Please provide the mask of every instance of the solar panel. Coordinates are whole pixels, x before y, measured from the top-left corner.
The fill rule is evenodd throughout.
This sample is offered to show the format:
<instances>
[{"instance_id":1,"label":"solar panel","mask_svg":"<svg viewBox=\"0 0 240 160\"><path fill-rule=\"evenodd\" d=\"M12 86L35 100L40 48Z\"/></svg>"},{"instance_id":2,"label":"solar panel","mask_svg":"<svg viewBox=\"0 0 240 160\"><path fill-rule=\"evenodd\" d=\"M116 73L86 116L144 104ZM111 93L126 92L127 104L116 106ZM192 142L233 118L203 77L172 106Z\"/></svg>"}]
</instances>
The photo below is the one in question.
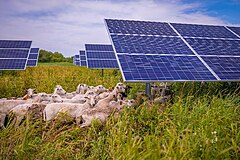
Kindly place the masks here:
<instances>
[{"instance_id":1,"label":"solar panel","mask_svg":"<svg viewBox=\"0 0 240 160\"><path fill-rule=\"evenodd\" d=\"M167 81L197 81L240 80L240 37L237 35L239 31L239 27L231 27L207 25L187 24L156 22L140 21L118 20L106 19L105 21L117 58L124 81L131 82L144 82Z\"/></svg>"},{"instance_id":2,"label":"solar panel","mask_svg":"<svg viewBox=\"0 0 240 160\"><path fill-rule=\"evenodd\" d=\"M239 36L240 36L240 27L228 27L229 29Z\"/></svg>"},{"instance_id":3,"label":"solar panel","mask_svg":"<svg viewBox=\"0 0 240 160\"><path fill-rule=\"evenodd\" d=\"M87 44L85 45L86 51L86 57L87 63L86 63L88 68L102 69L109 68L118 68L118 65L115 54L111 45L99 44Z\"/></svg>"},{"instance_id":4,"label":"solar panel","mask_svg":"<svg viewBox=\"0 0 240 160\"><path fill-rule=\"evenodd\" d=\"M27 60L28 58L31 45L32 42L31 41L5 40L0 40L0 70L24 70L26 67Z\"/></svg>"},{"instance_id":5,"label":"solar panel","mask_svg":"<svg viewBox=\"0 0 240 160\"><path fill-rule=\"evenodd\" d=\"M150 54L188 54L193 55L193 53L181 39L182 38L176 37L163 37L147 36L143 36L123 35L111 35L112 40L117 53L129 53Z\"/></svg>"},{"instance_id":6,"label":"solar panel","mask_svg":"<svg viewBox=\"0 0 240 160\"><path fill-rule=\"evenodd\" d=\"M78 55L74 55L74 64L78 66L80 66L80 55L76 54Z\"/></svg>"},{"instance_id":7,"label":"solar panel","mask_svg":"<svg viewBox=\"0 0 240 160\"><path fill-rule=\"evenodd\" d=\"M240 56L240 39L238 40L234 40L216 39L207 39L189 38L184 38L199 55L225 55Z\"/></svg>"},{"instance_id":8,"label":"solar panel","mask_svg":"<svg viewBox=\"0 0 240 160\"><path fill-rule=\"evenodd\" d=\"M80 66L87 66L86 58L86 54L85 51L81 50L79 51L80 55Z\"/></svg>"},{"instance_id":9,"label":"solar panel","mask_svg":"<svg viewBox=\"0 0 240 160\"><path fill-rule=\"evenodd\" d=\"M33 66L37 66L38 58L40 49L38 48L31 48L30 51L29 58L28 56L27 66L29 67Z\"/></svg>"},{"instance_id":10,"label":"solar panel","mask_svg":"<svg viewBox=\"0 0 240 160\"><path fill-rule=\"evenodd\" d=\"M118 55L119 61L123 72L124 78L127 82L142 81L166 81L173 80L177 81L179 80L183 81L194 80L216 80L216 79L201 62L196 56L171 56L149 55L136 55L122 54Z\"/></svg>"},{"instance_id":11,"label":"solar panel","mask_svg":"<svg viewBox=\"0 0 240 160\"><path fill-rule=\"evenodd\" d=\"M223 26L219 26L205 25L187 24L183 24L171 23L172 26L178 31L181 36L185 37L200 37L217 38L239 38Z\"/></svg>"}]
</instances>

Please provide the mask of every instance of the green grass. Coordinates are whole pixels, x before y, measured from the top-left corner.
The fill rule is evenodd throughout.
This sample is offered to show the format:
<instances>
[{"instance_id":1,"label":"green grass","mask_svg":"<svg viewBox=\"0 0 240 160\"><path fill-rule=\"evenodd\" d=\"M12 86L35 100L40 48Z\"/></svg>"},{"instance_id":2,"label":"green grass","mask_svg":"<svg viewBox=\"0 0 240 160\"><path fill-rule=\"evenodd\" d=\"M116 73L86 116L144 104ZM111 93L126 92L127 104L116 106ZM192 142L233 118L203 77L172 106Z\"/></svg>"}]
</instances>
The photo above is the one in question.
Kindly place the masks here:
<instances>
[{"instance_id":1,"label":"green grass","mask_svg":"<svg viewBox=\"0 0 240 160\"><path fill-rule=\"evenodd\" d=\"M71 63L67 62L56 62L46 63L38 62L38 66L75 66Z\"/></svg>"},{"instance_id":2,"label":"green grass","mask_svg":"<svg viewBox=\"0 0 240 160\"><path fill-rule=\"evenodd\" d=\"M48 130L41 119L33 121L27 118L20 127L15 127L10 122L6 130L0 131L0 159L109 159L197 159L239 159L240 155L240 114L239 83L206 83L206 84L187 82L189 83L172 83L172 89L174 92L173 102L168 104L164 111L161 110L162 106L156 105L151 105L146 101L136 108L125 109L119 117L111 116L104 124L98 121L94 121L91 126L83 129L76 126L74 122L72 124L62 121L54 121ZM56 84L60 84L69 91L73 91L78 83L86 83L90 85L95 85L102 84L107 87L113 87L121 78L119 71L115 70L105 70L104 78L98 77L102 74L100 70L90 70L86 68L73 66L41 66L33 68L29 68L25 71L11 72L4 73L0 78L0 97L21 96L24 88L35 87L38 92L46 92L51 93ZM129 85L134 86L129 96L134 97L135 93L140 90L144 90L144 84L136 83Z\"/></svg>"}]
</instances>

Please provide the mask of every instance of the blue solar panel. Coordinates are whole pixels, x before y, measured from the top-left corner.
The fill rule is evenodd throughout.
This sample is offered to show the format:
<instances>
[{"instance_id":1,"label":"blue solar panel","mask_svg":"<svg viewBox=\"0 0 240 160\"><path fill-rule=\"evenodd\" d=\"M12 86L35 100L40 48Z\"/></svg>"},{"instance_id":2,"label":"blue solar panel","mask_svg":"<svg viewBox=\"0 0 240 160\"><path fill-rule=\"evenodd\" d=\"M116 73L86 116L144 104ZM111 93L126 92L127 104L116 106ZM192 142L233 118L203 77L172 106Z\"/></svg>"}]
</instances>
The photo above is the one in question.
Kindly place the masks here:
<instances>
[{"instance_id":1,"label":"blue solar panel","mask_svg":"<svg viewBox=\"0 0 240 160\"><path fill-rule=\"evenodd\" d=\"M30 52L28 59L27 64L28 67L37 66L38 58L39 54L39 50L41 49L37 48L32 48L31 47Z\"/></svg>"},{"instance_id":2,"label":"blue solar panel","mask_svg":"<svg viewBox=\"0 0 240 160\"><path fill-rule=\"evenodd\" d=\"M87 57L91 59L97 59L95 58L100 59L116 59L115 54L114 52L93 52L89 51L88 53L87 51Z\"/></svg>"},{"instance_id":3,"label":"blue solar panel","mask_svg":"<svg viewBox=\"0 0 240 160\"><path fill-rule=\"evenodd\" d=\"M81 66L87 66L87 62L85 61L81 61Z\"/></svg>"},{"instance_id":4,"label":"blue solar panel","mask_svg":"<svg viewBox=\"0 0 240 160\"><path fill-rule=\"evenodd\" d=\"M207 25L186 24L168 23L170 24L160 22L152 23L140 21L116 20L111 20L107 19L106 23L120 66L125 81L139 82L160 81L205 81L228 80L240 80L240 77L238 73L240 70L240 39L238 35L240 30L239 27L231 27ZM164 27L154 28L159 24L164 24ZM231 67L230 63L235 63ZM234 76L234 70L236 74Z\"/></svg>"},{"instance_id":5,"label":"blue solar panel","mask_svg":"<svg viewBox=\"0 0 240 160\"><path fill-rule=\"evenodd\" d=\"M75 65L80 66L80 62L78 61L76 61Z\"/></svg>"},{"instance_id":6,"label":"blue solar panel","mask_svg":"<svg viewBox=\"0 0 240 160\"><path fill-rule=\"evenodd\" d=\"M202 57L207 63L217 74L221 79L222 80L239 80L240 78L240 57Z\"/></svg>"},{"instance_id":7,"label":"blue solar panel","mask_svg":"<svg viewBox=\"0 0 240 160\"><path fill-rule=\"evenodd\" d=\"M86 59L86 55L85 51L81 50L80 51L80 66L87 66Z\"/></svg>"},{"instance_id":8,"label":"blue solar panel","mask_svg":"<svg viewBox=\"0 0 240 160\"><path fill-rule=\"evenodd\" d=\"M26 67L27 59L29 55L29 51L31 46L32 41L27 41L9 40L0 40L0 70L24 70Z\"/></svg>"},{"instance_id":9,"label":"blue solar panel","mask_svg":"<svg viewBox=\"0 0 240 160\"><path fill-rule=\"evenodd\" d=\"M117 53L129 53L150 54L184 54L193 55L193 53L181 39L182 38L174 37L163 37L147 36L143 36L123 35L111 35L111 37Z\"/></svg>"},{"instance_id":10,"label":"blue solar panel","mask_svg":"<svg viewBox=\"0 0 240 160\"><path fill-rule=\"evenodd\" d=\"M134 34L153 35L160 35L173 36L177 36L177 35L174 31L167 23L157 22L136 21L124 20L118 20L106 19L106 23L109 29L110 34L111 33L118 34Z\"/></svg>"},{"instance_id":11,"label":"blue solar panel","mask_svg":"<svg viewBox=\"0 0 240 160\"><path fill-rule=\"evenodd\" d=\"M74 64L78 66L80 66L80 55L74 55Z\"/></svg>"},{"instance_id":12,"label":"blue solar panel","mask_svg":"<svg viewBox=\"0 0 240 160\"><path fill-rule=\"evenodd\" d=\"M30 50L30 54L38 54L39 52L39 48L31 48Z\"/></svg>"},{"instance_id":13,"label":"blue solar panel","mask_svg":"<svg viewBox=\"0 0 240 160\"><path fill-rule=\"evenodd\" d=\"M31 46L32 41L26 41L12 40L0 40L0 48L30 48Z\"/></svg>"},{"instance_id":14,"label":"blue solar panel","mask_svg":"<svg viewBox=\"0 0 240 160\"><path fill-rule=\"evenodd\" d=\"M21 70L25 69L26 64L27 60L28 59L0 59L0 70Z\"/></svg>"},{"instance_id":15,"label":"blue solar panel","mask_svg":"<svg viewBox=\"0 0 240 160\"><path fill-rule=\"evenodd\" d=\"M89 68L118 68L118 65L113 48L111 45L99 44L86 44L85 46L86 50L86 54L87 66Z\"/></svg>"},{"instance_id":16,"label":"blue solar panel","mask_svg":"<svg viewBox=\"0 0 240 160\"><path fill-rule=\"evenodd\" d=\"M29 54L29 55L28 59L33 60L37 60L38 58L38 54Z\"/></svg>"},{"instance_id":17,"label":"blue solar panel","mask_svg":"<svg viewBox=\"0 0 240 160\"><path fill-rule=\"evenodd\" d=\"M228 28L238 35L239 37L240 35L240 27L228 27Z\"/></svg>"},{"instance_id":18,"label":"blue solar panel","mask_svg":"<svg viewBox=\"0 0 240 160\"><path fill-rule=\"evenodd\" d=\"M29 50L27 49L0 49L0 58L27 58L29 53Z\"/></svg>"},{"instance_id":19,"label":"blue solar panel","mask_svg":"<svg viewBox=\"0 0 240 160\"><path fill-rule=\"evenodd\" d=\"M88 60L88 68L100 68L98 69L107 68L118 68L117 60Z\"/></svg>"},{"instance_id":20,"label":"blue solar panel","mask_svg":"<svg viewBox=\"0 0 240 160\"><path fill-rule=\"evenodd\" d=\"M171 23L172 26L178 31L180 35L190 37L201 37L218 38L239 38L223 26L215 26L205 25L187 24L183 24Z\"/></svg>"},{"instance_id":21,"label":"blue solar panel","mask_svg":"<svg viewBox=\"0 0 240 160\"><path fill-rule=\"evenodd\" d=\"M113 51L112 45L97 44L85 44L86 51Z\"/></svg>"},{"instance_id":22,"label":"blue solar panel","mask_svg":"<svg viewBox=\"0 0 240 160\"><path fill-rule=\"evenodd\" d=\"M185 39L193 48L199 55L231 55L240 56L240 40L232 40L214 39L208 39L190 38L185 38Z\"/></svg>"},{"instance_id":23,"label":"blue solar panel","mask_svg":"<svg viewBox=\"0 0 240 160\"><path fill-rule=\"evenodd\" d=\"M201 62L196 56L171 56L149 55L134 55L122 54L118 55L119 61L126 81L130 81L134 82L135 81L139 82L144 81L142 82L149 81L169 81L174 80L178 81L197 80L217 80Z\"/></svg>"},{"instance_id":24,"label":"blue solar panel","mask_svg":"<svg viewBox=\"0 0 240 160\"><path fill-rule=\"evenodd\" d=\"M28 67L33 66L37 66L37 60L34 60L28 59L27 64Z\"/></svg>"}]
</instances>

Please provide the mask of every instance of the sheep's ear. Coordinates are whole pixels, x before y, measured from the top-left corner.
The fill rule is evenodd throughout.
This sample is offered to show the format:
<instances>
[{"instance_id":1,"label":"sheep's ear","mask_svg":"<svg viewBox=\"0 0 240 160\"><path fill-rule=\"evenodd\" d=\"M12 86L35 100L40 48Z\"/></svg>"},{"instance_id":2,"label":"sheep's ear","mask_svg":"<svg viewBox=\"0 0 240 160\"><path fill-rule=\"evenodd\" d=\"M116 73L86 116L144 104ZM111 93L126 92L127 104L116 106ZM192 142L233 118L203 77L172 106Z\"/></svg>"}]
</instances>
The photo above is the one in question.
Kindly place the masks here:
<instances>
[{"instance_id":1,"label":"sheep's ear","mask_svg":"<svg viewBox=\"0 0 240 160\"><path fill-rule=\"evenodd\" d=\"M91 99L87 96L86 96L83 98L89 99Z\"/></svg>"}]
</instances>

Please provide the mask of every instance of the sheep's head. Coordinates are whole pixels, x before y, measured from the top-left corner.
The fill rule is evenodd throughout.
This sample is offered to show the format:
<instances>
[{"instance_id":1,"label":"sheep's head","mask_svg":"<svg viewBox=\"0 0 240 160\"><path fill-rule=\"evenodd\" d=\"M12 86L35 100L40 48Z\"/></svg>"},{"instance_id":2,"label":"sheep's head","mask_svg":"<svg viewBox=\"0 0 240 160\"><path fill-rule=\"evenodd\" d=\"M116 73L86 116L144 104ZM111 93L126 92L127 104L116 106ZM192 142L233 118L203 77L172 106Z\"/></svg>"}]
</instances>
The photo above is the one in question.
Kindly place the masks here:
<instances>
[{"instance_id":1,"label":"sheep's head","mask_svg":"<svg viewBox=\"0 0 240 160\"><path fill-rule=\"evenodd\" d=\"M83 98L86 98L91 107L94 107L96 104L97 103L96 96L87 96Z\"/></svg>"},{"instance_id":2,"label":"sheep's head","mask_svg":"<svg viewBox=\"0 0 240 160\"><path fill-rule=\"evenodd\" d=\"M30 88L25 91L27 91L27 95L30 97L32 97L35 91L35 89L32 89Z\"/></svg>"},{"instance_id":3,"label":"sheep's head","mask_svg":"<svg viewBox=\"0 0 240 160\"><path fill-rule=\"evenodd\" d=\"M88 89L88 85L84 84L79 84L77 88L77 91L75 92L79 93L84 94L87 89Z\"/></svg>"},{"instance_id":4,"label":"sheep's head","mask_svg":"<svg viewBox=\"0 0 240 160\"><path fill-rule=\"evenodd\" d=\"M130 107L135 107L136 105L136 101L133 99L129 100L128 99L127 106Z\"/></svg>"},{"instance_id":5,"label":"sheep's head","mask_svg":"<svg viewBox=\"0 0 240 160\"><path fill-rule=\"evenodd\" d=\"M45 93L39 93L40 101L40 102L45 101L50 101L50 99L49 95L48 95Z\"/></svg>"},{"instance_id":6,"label":"sheep's head","mask_svg":"<svg viewBox=\"0 0 240 160\"><path fill-rule=\"evenodd\" d=\"M55 87L54 94L63 95L67 93L62 87L63 86L58 85Z\"/></svg>"},{"instance_id":7,"label":"sheep's head","mask_svg":"<svg viewBox=\"0 0 240 160\"><path fill-rule=\"evenodd\" d=\"M107 91L107 90L104 86L100 85L99 84L96 88L98 89L98 93L102 93Z\"/></svg>"},{"instance_id":8,"label":"sheep's head","mask_svg":"<svg viewBox=\"0 0 240 160\"><path fill-rule=\"evenodd\" d=\"M61 97L57 94L54 94L51 96L52 102L57 103L55 102L60 103L58 102L62 103L63 101Z\"/></svg>"},{"instance_id":9,"label":"sheep's head","mask_svg":"<svg viewBox=\"0 0 240 160\"><path fill-rule=\"evenodd\" d=\"M119 93L124 93L125 92L125 88L122 86L116 86L115 88L118 94Z\"/></svg>"}]
</instances>

